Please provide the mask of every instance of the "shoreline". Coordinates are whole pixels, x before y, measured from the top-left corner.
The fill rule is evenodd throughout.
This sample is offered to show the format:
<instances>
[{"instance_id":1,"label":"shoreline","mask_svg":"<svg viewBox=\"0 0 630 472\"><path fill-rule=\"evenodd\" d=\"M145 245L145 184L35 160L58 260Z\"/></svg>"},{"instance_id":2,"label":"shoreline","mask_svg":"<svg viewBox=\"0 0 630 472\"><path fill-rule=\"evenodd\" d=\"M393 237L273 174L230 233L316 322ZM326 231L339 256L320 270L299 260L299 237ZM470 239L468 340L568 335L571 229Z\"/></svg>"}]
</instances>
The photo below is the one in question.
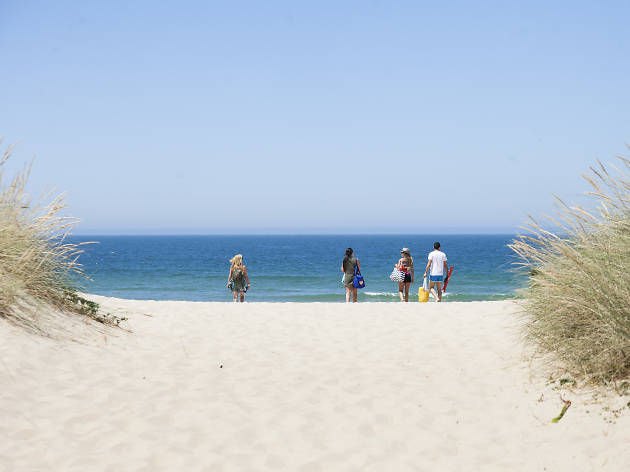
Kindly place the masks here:
<instances>
[{"instance_id":1,"label":"shoreline","mask_svg":"<svg viewBox=\"0 0 630 472\"><path fill-rule=\"evenodd\" d=\"M549 382L549 371L529 354L522 341L516 301L427 303L421 309L415 303L346 303L194 302L129 300L87 295L104 309L129 318L118 329L77 322L73 340L37 337L0 322L1 348L0 434L9 439L0 444L0 468L8 470L213 470L360 471L465 470L586 470L624 470L630 463L630 415L625 410L613 415L622 400ZM550 422L562 409L561 396L573 403L558 425Z\"/></svg>"},{"instance_id":2,"label":"shoreline","mask_svg":"<svg viewBox=\"0 0 630 472\"><path fill-rule=\"evenodd\" d=\"M223 300L207 300L155 299L123 298L122 297L112 296L81 292L76 292L81 296L88 299L92 297L104 300L110 299L115 300L124 300L136 302L164 302L169 303L173 302L190 303L234 303L232 299L227 298ZM346 302L343 293L334 300L308 300L302 301L288 300L284 301L276 300L258 300L250 301L246 293L245 298L245 303L256 304L279 304L294 303L299 305L316 303L325 304L345 304ZM499 294L497 297L506 297L504 298L489 300L485 299L481 300L448 300L448 296L444 296L443 303L449 304L456 303L473 303L518 302L525 299L517 294L516 296ZM397 293L379 294L376 296L384 296L391 297L393 300L370 300L359 297L357 304L401 304ZM413 304L428 305L436 303L432 296L428 302L422 303L418 302L417 295L414 298L409 300L408 304Z\"/></svg>"}]
</instances>

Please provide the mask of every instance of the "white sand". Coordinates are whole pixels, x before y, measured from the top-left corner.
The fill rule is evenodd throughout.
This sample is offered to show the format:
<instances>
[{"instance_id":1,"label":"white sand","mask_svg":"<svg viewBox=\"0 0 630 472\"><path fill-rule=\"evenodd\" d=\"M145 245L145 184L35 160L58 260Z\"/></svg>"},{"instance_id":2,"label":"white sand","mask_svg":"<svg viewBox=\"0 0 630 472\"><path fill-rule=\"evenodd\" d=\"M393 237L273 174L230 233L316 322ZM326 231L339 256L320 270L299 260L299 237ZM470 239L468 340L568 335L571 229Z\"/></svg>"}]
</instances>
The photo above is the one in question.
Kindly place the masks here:
<instances>
[{"instance_id":1,"label":"white sand","mask_svg":"<svg viewBox=\"0 0 630 472\"><path fill-rule=\"evenodd\" d=\"M5 471L310 471L543 471L630 470L630 409L624 407L630 397L612 396L594 404L591 392L558 391L546 382L548 376L525 357L518 332L517 306L513 302L431 303L300 304L155 302L94 298L106 309L130 317L125 324L133 333L116 330L77 330L79 341L42 339L0 321L0 470ZM561 410L560 394L574 402L558 425L549 423ZM604 409L605 403L623 409L618 415Z\"/></svg>"}]
</instances>

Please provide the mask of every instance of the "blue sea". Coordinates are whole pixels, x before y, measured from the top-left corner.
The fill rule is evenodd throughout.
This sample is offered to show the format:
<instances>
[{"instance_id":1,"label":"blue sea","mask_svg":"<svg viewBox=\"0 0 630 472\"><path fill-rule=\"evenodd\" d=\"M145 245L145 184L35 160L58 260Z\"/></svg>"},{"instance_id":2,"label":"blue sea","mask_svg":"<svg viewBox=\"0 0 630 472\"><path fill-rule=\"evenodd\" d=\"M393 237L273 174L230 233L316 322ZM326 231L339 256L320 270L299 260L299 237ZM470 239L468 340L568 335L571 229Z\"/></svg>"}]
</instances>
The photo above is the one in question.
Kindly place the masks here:
<instances>
[{"instance_id":1,"label":"blue sea","mask_svg":"<svg viewBox=\"0 0 630 472\"><path fill-rule=\"evenodd\" d=\"M399 258L401 247L410 247L416 271L416 284L411 286L410 301L417 300L428 253L433 249L433 242L438 239L454 270L444 301L504 300L517 297L517 291L526 285L526 277L514 271L514 257L507 245L514 235L450 235L444 236L414 235L290 235L221 236L73 236L72 242L95 241L99 243L84 246L85 251L79 260L90 279L80 281L81 289L88 293L127 299L204 301L232 301L232 295L226 286L231 256L242 253L250 276L251 288L246 295L246 301L283 302L345 302L345 292L341 282L340 266L346 247L353 247L367 285L359 291L358 302L398 302L397 285L389 280L389 275Z\"/></svg>"}]
</instances>

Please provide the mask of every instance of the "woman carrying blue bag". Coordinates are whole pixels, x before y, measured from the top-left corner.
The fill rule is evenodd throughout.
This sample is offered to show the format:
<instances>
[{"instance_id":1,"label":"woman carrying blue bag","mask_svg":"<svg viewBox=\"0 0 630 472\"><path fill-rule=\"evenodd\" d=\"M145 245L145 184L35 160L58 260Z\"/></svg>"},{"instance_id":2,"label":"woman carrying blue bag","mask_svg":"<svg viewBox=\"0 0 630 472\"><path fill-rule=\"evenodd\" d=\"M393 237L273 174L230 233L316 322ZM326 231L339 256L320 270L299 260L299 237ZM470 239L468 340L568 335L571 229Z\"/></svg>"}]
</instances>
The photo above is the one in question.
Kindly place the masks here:
<instances>
[{"instance_id":1,"label":"woman carrying blue bag","mask_svg":"<svg viewBox=\"0 0 630 472\"><path fill-rule=\"evenodd\" d=\"M363 288L365 285L363 278L360 273L360 266L359 261L354 255L352 248L347 248L345 252L345 256L342 262L341 271L343 274L342 282L346 290L346 302L349 302L352 295L352 303L357 302L357 294L358 288Z\"/></svg>"}]
</instances>

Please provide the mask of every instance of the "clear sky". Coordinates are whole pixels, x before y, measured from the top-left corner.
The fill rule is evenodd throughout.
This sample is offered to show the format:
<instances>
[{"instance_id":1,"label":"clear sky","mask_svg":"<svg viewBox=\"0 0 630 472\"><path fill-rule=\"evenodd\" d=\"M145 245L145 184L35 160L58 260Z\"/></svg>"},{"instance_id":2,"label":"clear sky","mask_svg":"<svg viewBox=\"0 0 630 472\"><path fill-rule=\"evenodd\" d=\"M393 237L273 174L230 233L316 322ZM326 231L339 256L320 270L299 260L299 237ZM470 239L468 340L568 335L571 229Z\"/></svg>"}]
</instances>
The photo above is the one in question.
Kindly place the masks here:
<instances>
[{"instance_id":1,"label":"clear sky","mask_svg":"<svg viewBox=\"0 0 630 472\"><path fill-rule=\"evenodd\" d=\"M362 233L513 232L531 215L550 212L553 193L572 201L587 188L580 176L598 157L608 162L630 142L630 1L459 2L383 1L109 1L105 2L0 0L0 133L6 144L20 141L9 168L18 168L35 157L30 186L34 193L50 185L68 192L69 213L83 220L74 233Z\"/></svg>"}]
</instances>

